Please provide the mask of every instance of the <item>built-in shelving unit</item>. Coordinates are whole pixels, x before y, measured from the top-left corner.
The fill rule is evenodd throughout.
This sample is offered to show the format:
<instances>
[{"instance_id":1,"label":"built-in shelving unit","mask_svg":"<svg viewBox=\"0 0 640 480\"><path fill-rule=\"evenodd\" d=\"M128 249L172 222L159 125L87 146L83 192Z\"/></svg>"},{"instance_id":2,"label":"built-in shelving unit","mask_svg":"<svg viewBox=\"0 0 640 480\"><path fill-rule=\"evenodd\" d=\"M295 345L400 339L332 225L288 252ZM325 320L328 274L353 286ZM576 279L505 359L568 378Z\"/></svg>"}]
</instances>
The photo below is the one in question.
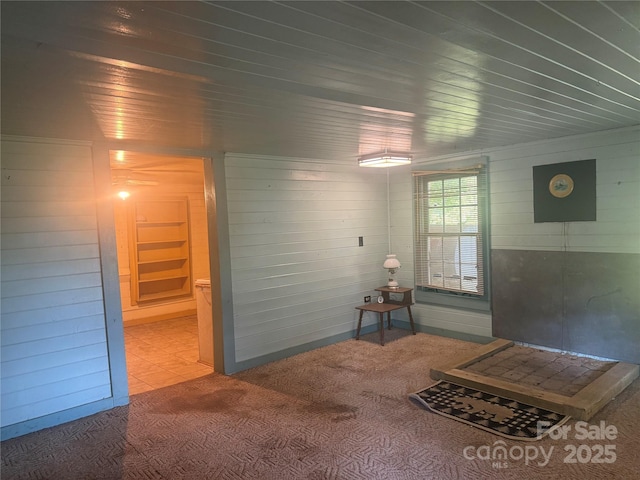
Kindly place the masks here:
<instances>
[{"instance_id":1,"label":"built-in shelving unit","mask_svg":"<svg viewBox=\"0 0 640 480\"><path fill-rule=\"evenodd\" d=\"M135 199L132 203L129 222L130 226L131 302L140 303L158 301L192 295L192 281L190 251L189 204L187 197L154 198Z\"/></svg>"}]
</instances>

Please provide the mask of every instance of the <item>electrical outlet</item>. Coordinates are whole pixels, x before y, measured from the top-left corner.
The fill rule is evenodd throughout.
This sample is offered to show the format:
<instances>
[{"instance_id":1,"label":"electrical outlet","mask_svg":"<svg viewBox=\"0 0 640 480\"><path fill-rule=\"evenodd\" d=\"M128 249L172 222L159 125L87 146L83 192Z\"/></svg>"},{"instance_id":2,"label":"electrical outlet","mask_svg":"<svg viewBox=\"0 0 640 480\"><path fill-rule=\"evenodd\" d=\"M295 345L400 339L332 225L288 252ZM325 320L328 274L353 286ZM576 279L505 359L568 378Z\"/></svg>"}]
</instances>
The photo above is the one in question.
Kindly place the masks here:
<instances>
[{"instance_id":1,"label":"electrical outlet","mask_svg":"<svg viewBox=\"0 0 640 480\"><path fill-rule=\"evenodd\" d=\"M364 298L364 302L366 303L370 303L371 301L371 296L365 296Z\"/></svg>"}]
</instances>

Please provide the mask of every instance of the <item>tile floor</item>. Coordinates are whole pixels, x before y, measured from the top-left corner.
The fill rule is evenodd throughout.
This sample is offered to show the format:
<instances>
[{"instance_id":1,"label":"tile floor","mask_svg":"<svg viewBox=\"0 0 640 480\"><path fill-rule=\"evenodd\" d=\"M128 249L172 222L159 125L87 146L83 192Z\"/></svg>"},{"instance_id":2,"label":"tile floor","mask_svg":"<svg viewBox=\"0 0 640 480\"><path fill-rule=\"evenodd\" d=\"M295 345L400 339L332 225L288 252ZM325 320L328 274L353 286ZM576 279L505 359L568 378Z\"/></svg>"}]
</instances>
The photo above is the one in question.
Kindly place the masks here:
<instances>
[{"instance_id":1,"label":"tile floor","mask_svg":"<svg viewBox=\"0 0 640 480\"><path fill-rule=\"evenodd\" d=\"M194 315L163 321L124 327L126 355L130 395L172 385L212 373L212 367L199 363L197 317Z\"/></svg>"},{"instance_id":2,"label":"tile floor","mask_svg":"<svg viewBox=\"0 0 640 480\"><path fill-rule=\"evenodd\" d=\"M514 345L466 367L464 369L487 376L523 386L531 386L562 395L571 397L587 385L614 366L616 362L596 360L589 357L532 348L519 345Z\"/></svg>"}]
</instances>

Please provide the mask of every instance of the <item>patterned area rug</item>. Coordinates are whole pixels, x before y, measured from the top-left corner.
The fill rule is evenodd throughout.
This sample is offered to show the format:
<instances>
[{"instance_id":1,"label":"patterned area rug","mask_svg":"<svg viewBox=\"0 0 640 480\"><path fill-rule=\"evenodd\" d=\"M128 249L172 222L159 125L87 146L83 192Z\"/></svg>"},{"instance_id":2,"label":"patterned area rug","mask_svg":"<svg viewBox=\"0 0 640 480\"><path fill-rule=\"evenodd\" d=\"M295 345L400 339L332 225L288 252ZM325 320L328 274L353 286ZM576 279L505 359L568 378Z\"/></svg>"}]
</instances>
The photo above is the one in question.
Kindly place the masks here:
<instances>
[{"instance_id":1,"label":"patterned area rug","mask_svg":"<svg viewBox=\"0 0 640 480\"><path fill-rule=\"evenodd\" d=\"M441 381L425 389L409 395L431 411L436 413L510 439L534 441L543 437L551 431L566 422L570 417L492 394L444 381Z\"/></svg>"}]
</instances>

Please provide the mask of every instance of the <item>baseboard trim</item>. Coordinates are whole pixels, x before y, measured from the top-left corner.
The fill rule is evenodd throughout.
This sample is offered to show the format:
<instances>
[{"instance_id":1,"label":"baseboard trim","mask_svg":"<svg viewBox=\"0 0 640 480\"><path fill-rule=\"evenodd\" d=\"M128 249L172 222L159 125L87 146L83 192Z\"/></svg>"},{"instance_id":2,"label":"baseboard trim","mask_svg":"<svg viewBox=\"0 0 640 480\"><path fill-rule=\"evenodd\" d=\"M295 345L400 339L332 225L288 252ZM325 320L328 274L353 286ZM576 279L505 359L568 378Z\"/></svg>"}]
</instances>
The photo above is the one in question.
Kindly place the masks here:
<instances>
[{"instance_id":1,"label":"baseboard trim","mask_svg":"<svg viewBox=\"0 0 640 480\"><path fill-rule=\"evenodd\" d=\"M268 363L286 358L322 347L350 339L355 338L355 329L347 332L328 337L269 354L234 363L233 365L225 365L226 374L230 375ZM494 338L437 328L416 324L416 332L418 332L482 344L487 344L497 339ZM392 319L392 326L406 330L412 330L408 321ZM361 335L378 332L378 324L367 325L361 328Z\"/></svg>"},{"instance_id":2,"label":"baseboard trim","mask_svg":"<svg viewBox=\"0 0 640 480\"><path fill-rule=\"evenodd\" d=\"M128 404L128 397L117 399L111 397L97 401L89 403L51 414L2 427L0 431L0 440L3 441L31 433L40 430L69 422L120 406Z\"/></svg>"},{"instance_id":3,"label":"baseboard trim","mask_svg":"<svg viewBox=\"0 0 640 480\"><path fill-rule=\"evenodd\" d=\"M466 341L482 344L487 344L493 342L496 338L456 331L416 324L416 332L418 332ZM410 330L410 322L403 320L392 320L392 325L405 329Z\"/></svg>"},{"instance_id":4,"label":"baseboard trim","mask_svg":"<svg viewBox=\"0 0 640 480\"><path fill-rule=\"evenodd\" d=\"M269 354L238 362L231 366L225 365L228 374L232 374L268 363L286 358L322 347L350 339L355 338L355 330L346 332L307 343ZM361 335L377 331L377 325L362 326Z\"/></svg>"},{"instance_id":5,"label":"baseboard trim","mask_svg":"<svg viewBox=\"0 0 640 480\"><path fill-rule=\"evenodd\" d=\"M136 318L122 321L125 327L167 320L188 316L197 315L197 309L189 309L181 311L169 313L153 315L141 318Z\"/></svg>"},{"instance_id":6,"label":"baseboard trim","mask_svg":"<svg viewBox=\"0 0 640 480\"><path fill-rule=\"evenodd\" d=\"M111 397L105 399L33 419L2 427L0 437L2 441L68 422L119 406L126 405L129 401L129 397L115 398ZM227 365L227 376L235 373L322 347L355 338L355 329L346 332L265 355ZM486 344L495 340L494 338L437 328L416 324L415 327L417 332L446 337L482 344ZM408 321L392 319L392 326L405 330L410 330L410 325ZM380 327L376 324L361 327L361 335L377 332ZM190 313L177 313L158 319L156 315L154 320L144 319L143 323L189 315Z\"/></svg>"}]
</instances>

